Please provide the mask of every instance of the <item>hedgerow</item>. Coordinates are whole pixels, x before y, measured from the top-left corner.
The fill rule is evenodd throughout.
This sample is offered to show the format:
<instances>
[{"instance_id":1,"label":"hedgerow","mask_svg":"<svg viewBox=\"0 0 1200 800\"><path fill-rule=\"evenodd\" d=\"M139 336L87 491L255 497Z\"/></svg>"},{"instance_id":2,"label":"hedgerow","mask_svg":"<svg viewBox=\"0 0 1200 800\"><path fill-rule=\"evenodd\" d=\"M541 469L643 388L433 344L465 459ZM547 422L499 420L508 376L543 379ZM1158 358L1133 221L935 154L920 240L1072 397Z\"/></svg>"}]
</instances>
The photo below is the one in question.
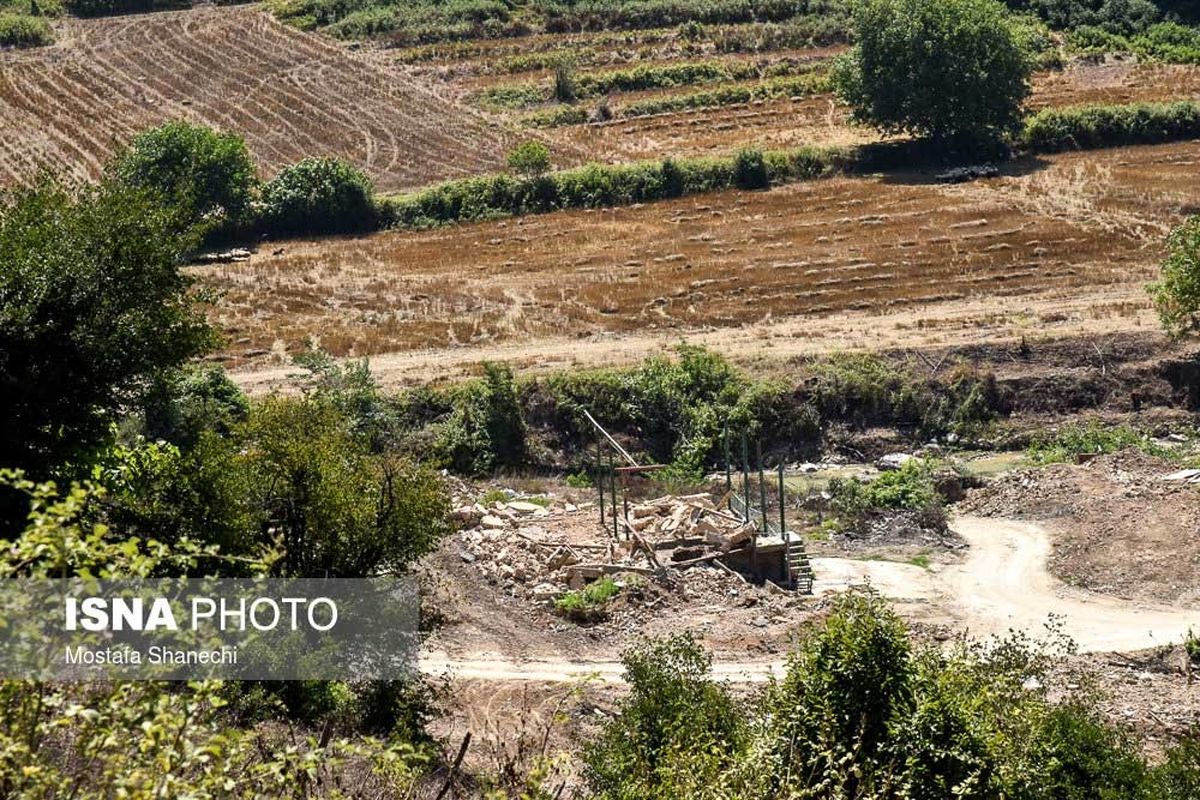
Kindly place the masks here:
<instances>
[{"instance_id":1,"label":"hedgerow","mask_svg":"<svg viewBox=\"0 0 1200 800\"><path fill-rule=\"evenodd\" d=\"M611 111L613 118L629 118L694 109L742 104L787 97L796 97L820 93L829 90L828 78L825 72L815 72L797 77L772 79L758 84L721 86L706 91L670 95L632 103ZM571 106L525 116L521 122L532 127L546 128L591 122L592 115L584 108Z\"/></svg>"},{"instance_id":2,"label":"hedgerow","mask_svg":"<svg viewBox=\"0 0 1200 800\"><path fill-rule=\"evenodd\" d=\"M1034 152L1055 152L1068 149L1083 149L1163 142L1200 136L1200 102L1180 101L1171 103L1140 103L1124 105L1096 105L1042 110L1027 120L1021 138L1021 143Z\"/></svg>"},{"instance_id":3,"label":"hedgerow","mask_svg":"<svg viewBox=\"0 0 1200 800\"><path fill-rule=\"evenodd\" d=\"M0 47L27 47L42 46L50 44L54 41L54 32L50 23L45 17L11 13L0 12Z\"/></svg>"},{"instance_id":4,"label":"hedgerow","mask_svg":"<svg viewBox=\"0 0 1200 800\"><path fill-rule=\"evenodd\" d=\"M636 91L751 79L780 78L808 73L814 69L814 64L789 59L765 63L706 61L661 65L643 65L631 69L590 72L573 75L573 100L579 100L615 92ZM518 109L538 105L556 98L553 88L542 83L520 83L495 86L480 93L476 99L482 105L492 108Z\"/></svg>"}]
</instances>

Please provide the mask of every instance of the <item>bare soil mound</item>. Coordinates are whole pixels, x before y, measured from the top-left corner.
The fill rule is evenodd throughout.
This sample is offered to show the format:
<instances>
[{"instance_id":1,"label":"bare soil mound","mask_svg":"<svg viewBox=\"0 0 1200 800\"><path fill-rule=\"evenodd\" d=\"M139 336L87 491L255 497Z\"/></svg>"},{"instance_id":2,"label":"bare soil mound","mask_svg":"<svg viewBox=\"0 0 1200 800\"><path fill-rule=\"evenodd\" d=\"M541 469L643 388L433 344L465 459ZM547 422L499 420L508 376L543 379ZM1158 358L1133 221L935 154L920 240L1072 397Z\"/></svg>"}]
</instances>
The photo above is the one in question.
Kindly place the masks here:
<instances>
[{"instance_id":1,"label":"bare soil mound","mask_svg":"<svg viewBox=\"0 0 1200 800\"><path fill-rule=\"evenodd\" d=\"M1178 469L1173 463L1131 451L1099 457L1083 465L1062 464L1010 473L971 493L959 505L960 513L1041 521L1055 534L1049 568L1053 574L1066 582L1092 591L1135 600L1194 605L1200 602L1200 491L1194 485L1163 481L1161 477Z\"/></svg>"}]
</instances>

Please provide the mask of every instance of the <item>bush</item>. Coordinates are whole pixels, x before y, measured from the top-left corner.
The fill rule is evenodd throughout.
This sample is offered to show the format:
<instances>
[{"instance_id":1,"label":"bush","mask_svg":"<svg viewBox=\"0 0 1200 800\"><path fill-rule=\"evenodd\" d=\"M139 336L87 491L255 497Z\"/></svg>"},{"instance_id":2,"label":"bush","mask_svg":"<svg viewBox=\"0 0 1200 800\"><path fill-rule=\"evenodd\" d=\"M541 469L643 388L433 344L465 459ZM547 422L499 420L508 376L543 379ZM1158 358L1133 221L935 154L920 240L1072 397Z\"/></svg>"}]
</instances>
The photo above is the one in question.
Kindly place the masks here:
<instances>
[{"instance_id":1,"label":"bush","mask_svg":"<svg viewBox=\"0 0 1200 800\"><path fill-rule=\"evenodd\" d=\"M156 193L169 203L177 207L186 224L208 220L212 224L240 222L248 210L256 186L255 169L244 140L238 135L220 133L210 128L181 121L174 121L141 133L134 138L127 151L118 158L115 169L120 178L131 185Z\"/></svg>"},{"instance_id":2,"label":"bush","mask_svg":"<svg viewBox=\"0 0 1200 800\"><path fill-rule=\"evenodd\" d=\"M522 465L526 451L526 431L513 374L509 366L487 362L483 380L473 382L462 388L454 402L454 410L449 420L444 423L437 446L443 460L458 472L476 475L489 474L499 467Z\"/></svg>"},{"instance_id":3,"label":"bush","mask_svg":"<svg viewBox=\"0 0 1200 800\"><path fill-rule=\"evenodd\" d=\"M308 158L282 169L277 176L263 187L259 215L262 229L272 235L315 235L359 232L374 229L378 224L378 213L374 201L372 183L361 171L337 159Z\"/></svg>"},{"instance_id":4,"label":"bush","mask_svg":"<svg viewBox=\"0 0 1200 800\"><path fill-rule=\"evenodd\" d=\"M711 658L687 633L639 643L622 654L629 694L619 701L619 714L603 723L597 736L584 748L584 777L594 796L604 800L626 798L673 800L680 797L723 796L714 790L721 773L730 766L745 737L745 726L730 695L710 679Z\"/></svg>"},{"instance_id":5,"label":"bush","mask_svg":"<svg viewBox=\"0 0 1200 800\"><path fill-rule=\"evenodd\" d=\"M1106 424L1098 420L1092 420L1085 424L1073 424L1065 426L1057 432L1042 434L1028 447L1028 454L1035 463L1044 464L1073 461L1078 455L1096 455L1116 452L1124 449L1135 448L1152 455L1164 456L1170 454L1167 449L1155 444L1149 437L1127 426Z\"/></svg>"},{"instance_id":6,"label":"bush","mask_svg":"<svg viewBox=\"0 0 1200 800\"><path fill-rule=\"evenodd\" d=\"M1200 329L1200 217L1191 217L1171 232L1167 241L1167 255L1161 264L1159 280L1148 287L1154 306L1164 328L1173 338Z\"/></svg>"},{"instance_id":7,"label":"bush","mask_svg":"<svg viewBox=\"0 0 1200 800\"><path fill-rule=\"evenodd\" d=\"M178 267L194 242L176 231L172 214L143 193L109 179L73 197L60 187L48 184L0 196L0 372L0 416L6 423L0 433L0 452L5 466L22 467L40 479L71 464L80 469L105 445L118 414L136 405L155 379L209 348L214 335L188 294L190 283Z\"/></svg>"},{"instance_id":8,"label":"bush","mask_svg":"<svg viewBox=\"0 0 1200 800\"><path fill-rule=\"evenodd\" d=\"M44 46L54 42L54 31L49 21L44 17L10 13L0 12L0 47L25 47Z\"/></svg>"},{"instance_id":9,"label":"bush","mask_svg":"<svg viewBox=\"0 0 1200 800\"><path fill-rule=\"evenodd\" d=\"M384 570L396 570L431 549L448 530L449 501L440 479L433 470L396 457L371 455L351 429L345 416L329 404L313 398L295 399L271 398L253 409L247 428L247 444L251 454L245 463L253 508L265 515L262 529L276 532L284 549L282 567L286 575L301 577L366 577Z\"/></svg>"},{"instance_id":10,"label":"bush","mask_svg":"<svg viewBox=\"0 0 1200 800\"><path fill-rule=\"evenodd\" d=\"M568 591L555 600L554 607L556 612L572 620L579 622L590 622L604 617L606 604L620 592L620 587L611 576L604 576L583 589Z\"/></svg>"},{"instance_id":11,"label":"bush","mask_svg":"<svg viewBox=\"0 0 1200 800\"><path fill-rule=\"evenodd\" d=\"M946 142L956 142L971 145L992 140L1019 129L1022 103L1028 94L1032 61L1004 8L994 0L950 0L933 4L923 0L866 0L855 8L856 44L850 55L837 62L833 78L839 95L851 105L856 119L892 133L909 132Z\"/></svg>"},{"instance_id":12,"label":"bush","mask_svg":"<svg viewBox=\"0 0 1200 800\"><path fill-rule=\"evenodd\" d=\"M507 163L510 169L520 175L528 177L536 177L548 171L551 165L549 149L543 142L532 140L523 143L508 153L507 158Z\"/></svg>"},{"instance_id":13,"label":"bush","mask_svg":"<svg viewBox=\"0 0 1200 800\"><path fill-rule=\"evenodd\" d=\"M757 149L750 148L739 151L735 157L734 166L734 182L737 187L743 189L760 189L769 187L769 178L762 151Z\"/></svg>"}]
</instances>

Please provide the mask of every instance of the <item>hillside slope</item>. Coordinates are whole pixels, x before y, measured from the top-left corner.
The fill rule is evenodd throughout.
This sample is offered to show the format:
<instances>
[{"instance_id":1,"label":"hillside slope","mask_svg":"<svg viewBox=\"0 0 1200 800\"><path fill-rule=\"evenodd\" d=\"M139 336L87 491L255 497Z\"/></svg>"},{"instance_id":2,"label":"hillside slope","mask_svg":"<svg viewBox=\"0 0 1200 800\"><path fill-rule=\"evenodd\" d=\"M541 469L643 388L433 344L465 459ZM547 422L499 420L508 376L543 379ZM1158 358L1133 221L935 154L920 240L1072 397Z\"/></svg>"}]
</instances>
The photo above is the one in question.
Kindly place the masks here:
<instances>
[{"instance_id":1,"label":"hillside slope","mask_svg":"<svg viewBox=\"0 0 1200 800\"><path fill-rule=\"evenodd\" d=\"M465 108L438 96L422 83L323 38L284 26L256 8L241 6L69 21L57 45L30 51L0 53L0 185L28 181L45 167L78 178L94 177L112 152L139 130L172 118L190 119L243 135L267 177L284 165L307 156L339 156L366 170L386 192L498 168L511 141L506 131Z\"/></svg>"}]
</instances>

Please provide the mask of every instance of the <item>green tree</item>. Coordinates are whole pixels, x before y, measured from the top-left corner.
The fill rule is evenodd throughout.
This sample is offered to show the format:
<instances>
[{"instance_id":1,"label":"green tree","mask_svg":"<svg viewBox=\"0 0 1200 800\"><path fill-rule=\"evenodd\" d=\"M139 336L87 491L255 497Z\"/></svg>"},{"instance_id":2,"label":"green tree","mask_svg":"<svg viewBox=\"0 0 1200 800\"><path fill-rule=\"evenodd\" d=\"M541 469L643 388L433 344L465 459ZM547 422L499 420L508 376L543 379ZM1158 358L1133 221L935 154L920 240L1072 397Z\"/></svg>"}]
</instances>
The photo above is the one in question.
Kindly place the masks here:
<instances>
[{"instance_id":1,"label":"green tree","mask_svg":"<svg viewBox=\"0 0 1200 800\"><path fill-rule=\"evenodd\" d=\"M550 151L544 143L534 140L530 140L519 145L507 154L507 163L510 169L523 176L534 177L541 175L548 171L551 165Z\"/></svg>"},{"instance_id":2,"label":"green tree","mask_svg":"<svg viewBox=\"0 0 1200 800\"><path fill-rule=\"evenodd\" d=\"M315 577L363 577L384 570L397 570L429 550L448 530L449 501L440 479L433 470L403 459L372 455L351 429L350 421L335 406L312 399L270 398L253 409L248 427L250 486L254 496L253 505L263 511L263 531L275 531L281 538L284 551L283 570L290 576Z\"/></svg>"},{"instance_id":3,"label":"green tree","mask_svg":"<svg viewBox=\"0 0 1200 800\"><path fill-rule=\"evenodd\" d=\"M135 406L155 378L209 348L214 335L188 294L190 283L178 267L193 240L176 232L171 213L142 192L109 179L72 197L58 185L46 184L0 197L0 420L0 455L5 465L23 468L39 479L68 462L84 462L107 439L117 414Z\"/></svg>"},{"instance_id":4,"label":"green tree","mask_svg":"<svg viewBox=\"0 0 1200 800\"><path fill-rule=\"evenodd\" d=\"M863 0L854 10L855 48L835 66L834 81L839 95L852 107L855 118L889 133L910 133L935 139L942 144L975 145L1015 131L1022 120L1021 106L1028 93L1032 60L1004 7L995 0Z\"/></svg>"},{"instance_id":5,"label":"green tree","mask_svg":"<svg viewBox=\"0 0 1200 800\"><path fill-rule=\"evenodd\" d=\"M174 121L138 134L116 164L118 177L132 185L155 192L179 208L185 222L205 220L213 224L239 221L248 210L256 184L255 169L244 140L239 136L217 132L210 128L181 121Z\"/></svg>"},{"instance_id":6,"label":"green tree","mask_svg":"<svg viewBox=\"0 0 1200 800\"><path fill-rule=\"evenodd\" d=\"M455 399L453 412L444 427L438 445L445 458L456 471L474 474L486 474L501 466L519 466L524 462L526 451L526 429L513 372L508 366L489 362L484 364L485 378L465 386Z\"/></svg>"},{"instance_id":7,"label":"green tree","mask_svg":"<svg viewBox=\"0 0 1200 800\"><path fill-rule=\"evenodd\" d=\"M728 693L711 679L711 657L687 633L642 642L622 654L630 693L620 704L620 714L604 725L599 734L584 750L585 778L597 797L606 800L638 800L724 796L715 787L742 747L746 731L741 713Z\"/></svg>"},{"instance_id":8,"label":"green tree","mask_svg":"<svg viewBox=\"0 0 1200 800\"><path fill-rule=\"evenodd\" d=\"M284 168L263 187L261 195L261 223L266 232L275 235L347 233L373 229L378 220L378 210L374 201L374 190L370 179L358 169L338 159L326 158L308 158Z\"/></svg>"},{"instance_id":9,"label":"green tree","mask_svg":"<svg viewBox=\"0 0 1200 800\"><path fill-rule=\"evenodd\" d=\"M1170 233L1167 241L1168 253L1161 266L1160 279L1147 287L1164 329L1172 336L1177 337L1200 329L1200 217L1193 216Z\"/></svg>"}]
</instances>

